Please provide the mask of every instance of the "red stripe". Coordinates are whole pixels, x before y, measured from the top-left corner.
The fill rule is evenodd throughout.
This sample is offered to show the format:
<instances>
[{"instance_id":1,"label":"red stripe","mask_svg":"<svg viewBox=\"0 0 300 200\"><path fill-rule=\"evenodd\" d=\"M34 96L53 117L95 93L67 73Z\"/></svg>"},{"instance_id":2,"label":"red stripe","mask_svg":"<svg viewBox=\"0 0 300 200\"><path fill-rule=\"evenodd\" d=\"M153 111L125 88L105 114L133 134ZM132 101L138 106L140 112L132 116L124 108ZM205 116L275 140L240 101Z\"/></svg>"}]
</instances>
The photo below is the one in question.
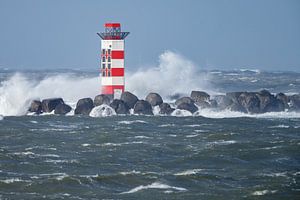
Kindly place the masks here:
<instances>
[{"instance_id":1,"label":"red stripe","mask_svg":"<svg viewBox=\"0 0 300 200\"><path fill-rule=\"evenodd\" d=\"M120 23L107 23L106 22L105 27L120 27L121 26Z\"/></svg>"},{"instance_id":2,"label":"red stripe","mask_svg":"<svg viewBox=\"0 0 300 200\"><path fill-rule=\"evenodd\" d=\"M124 59L124 51L115 51L117 50L114 51L113 49L112 54L112 59Z\"/></svg>"},{"instance_id":3,"label":"red stripe","mask_svg":"<svg viewBox=\"0 0 300 200\"><path fill-rule=\"evenodd\" d=\"M111 75L114 76L124 76L124 68L112 68L111 71Z\"/></svg>"},{"instance_id":4,"label":"red stripe","mask_svg":"<svg viewBox=\"0 0 300 200\"><path fill-rule=\"evenodd\" d=\"M107 76L108 72L110 72L110 76L113 77L125 76L124 75L124 68L111 68L110 70L107 68L103 69L100 69L101 75L102 75L104 71L106 75L104 76Z\"/></svg>"},{"instance_id":5,"label":"red stripe","mask_svg":"<svg viewBox=\"0 0 300 200\"><path fill-rule=\"evenodd\" d=\"M116 85L112 86L102 86L102 94L111 94L109 95L114 94L114 89L121 89L123 93L124 91L124 85Z\"/></svg>"}]
</instances>

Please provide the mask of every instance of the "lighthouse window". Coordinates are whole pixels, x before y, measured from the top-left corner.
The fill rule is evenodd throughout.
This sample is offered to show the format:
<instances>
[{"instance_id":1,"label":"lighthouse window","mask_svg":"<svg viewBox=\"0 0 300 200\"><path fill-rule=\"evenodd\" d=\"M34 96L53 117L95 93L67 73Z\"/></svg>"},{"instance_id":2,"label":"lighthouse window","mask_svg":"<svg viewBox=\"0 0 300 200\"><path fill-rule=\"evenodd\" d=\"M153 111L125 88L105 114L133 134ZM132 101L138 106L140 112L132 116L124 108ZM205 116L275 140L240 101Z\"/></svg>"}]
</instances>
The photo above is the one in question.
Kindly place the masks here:
<instances>
[{"instance_id":1,"label":"lighthouse window","mask_svg":"<svg viewBox=\"0 0 300 200\"><path fill-rule=\"evenodd\" d=\"M111 49L108 49L108 55L112 54L111 53Z\"/></svg>"},{"instance_id":2,"label":"lighthouse window","mask_svg":"<svg viewBox=\"0 0 300 200\"><path fill-rule=\"evenodd\" d=\"M108 63L108 69L112 68L111 67L111 63Z\"/></svg>"},{"instance_id":3,"label":"lighthouse window","mask_svg":"<svg viewBox=\"0 0 300 200\"><path fill-rule=\"evenodd\" d=\"M110 71L108 71L108 77L110 77Z\"/></svg>"},{"instance_id":4,"label":"lighthouse window","mask_svg":"<svg viewBox=\"0 0 300 200\"><path fill-rule=\"evenodd\" d=\"M102 59L103 62L105 62L105 56L103 56Z\"/></svg>"},{"instance_id":5,"label":"lighthouse window","mask_svg":"<svg viewBox=\"0 0 300 200\"><path fill-rule=\"evenodd\" d=\"M104 56L105 52L105 49L102 49L102 53Z\"/></svg>"},{"instance_id":6,"label":"lighthouse window","mask_svg":"<svg viewBox=\"0 0 300 200\"><path fill-rule=\"evenodd\" d=\"M102 66L103 69L105 69L105 63L103 63Z\"/></svg>"},{"instance_id":7,"label":"lighthouse window","mask_svg":"<svg viewBox=\"0 0 300 200\"><path fill-rule=\"evenodd\" d=\"M111 62L111 57L109 56L108 58L108 62Z\"/></svg>"},{"instance_id":8,"label":"lighthouse window","mask_svg":"<svg viewBox=\"0 0 300 200\"><path fill-rule=\"evenodd\" d=\"M105 75L105 71L103 71L102 74L103 78Z\"/></svg>"}]
</instances>

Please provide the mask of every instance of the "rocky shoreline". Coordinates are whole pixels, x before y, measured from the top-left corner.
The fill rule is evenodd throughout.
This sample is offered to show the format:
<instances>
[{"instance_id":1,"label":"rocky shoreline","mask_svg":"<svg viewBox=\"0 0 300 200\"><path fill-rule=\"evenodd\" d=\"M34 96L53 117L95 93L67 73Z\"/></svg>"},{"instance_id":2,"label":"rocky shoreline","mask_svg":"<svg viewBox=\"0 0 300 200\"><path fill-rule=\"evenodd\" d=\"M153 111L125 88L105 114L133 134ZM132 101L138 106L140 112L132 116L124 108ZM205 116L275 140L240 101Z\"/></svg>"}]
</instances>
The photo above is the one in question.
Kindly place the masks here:
<instances>
[{"instance_id":1,"label":"rocky shoreline","mask_svg":"<svg viewBox=\"0 0 300 200\"><path fill-rule=\"evenodd\" d=\"M110 97L102 94L98 95L93 99L89 98L85 98L78 100L74 113L76 115L89 115L93 109L111 109L106 112L112 112L123 115L134 114L153 115L153 107L159 107L159 114L164 115L171 115L176 110L182 110L187 111L193 114L199 110L203 109L228 110L251 114L258 114L272 112L292 111L296 112L300 111L300 94L288 95L281 93L275 95L266 90L262 90L258 92L234 92L226 93L226 95L217 95L212 97L207 93L203 91L192 91L189 97L188 96L177 98L174 105L164 102L161 96L157 93L149 93L144 100L140 99L135 95L127 91L122 94L120 99L110 99ZM72 107L66 104L62 98L52 98L50 99L45 99L41 101L37 100L33 100L30 105L28 112L33 113L38 115L44 113L53 113L59 115L65 115L71 111Z\"/></svg>"}]
</instances>

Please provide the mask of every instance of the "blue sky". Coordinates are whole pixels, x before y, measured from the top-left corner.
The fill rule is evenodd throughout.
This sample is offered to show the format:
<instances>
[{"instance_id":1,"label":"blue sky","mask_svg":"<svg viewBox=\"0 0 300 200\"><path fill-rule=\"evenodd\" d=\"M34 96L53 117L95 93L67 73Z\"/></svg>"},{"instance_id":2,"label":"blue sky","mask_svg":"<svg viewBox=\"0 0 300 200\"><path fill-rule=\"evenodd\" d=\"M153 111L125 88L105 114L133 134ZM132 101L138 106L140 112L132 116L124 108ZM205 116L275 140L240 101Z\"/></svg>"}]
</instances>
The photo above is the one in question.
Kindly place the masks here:
<instances>
[{"instance_id":1,"label":"blue sky","mask_svg":"<svg viewBox=\"0 0 300 200\"><path fill-rule=\"evenodd\" d=\"M148 0L116 0L112 1L100 0L0 0L0 66L19 69L28 68L40 69L67 68L95 69L99 68L100 39L95 33L103 30L103 23L108 22L121 22L123 30L131 32L126 41L126 65L132 70L142 66L149 66L157 64L159 55L165 51L170 50L178 53L193 61L200 69L221 69L228 70L238 68L252 68L266 70L287 70L300 71L300 1L296 0L191 0Z\"/></svg>"}]
</instances>

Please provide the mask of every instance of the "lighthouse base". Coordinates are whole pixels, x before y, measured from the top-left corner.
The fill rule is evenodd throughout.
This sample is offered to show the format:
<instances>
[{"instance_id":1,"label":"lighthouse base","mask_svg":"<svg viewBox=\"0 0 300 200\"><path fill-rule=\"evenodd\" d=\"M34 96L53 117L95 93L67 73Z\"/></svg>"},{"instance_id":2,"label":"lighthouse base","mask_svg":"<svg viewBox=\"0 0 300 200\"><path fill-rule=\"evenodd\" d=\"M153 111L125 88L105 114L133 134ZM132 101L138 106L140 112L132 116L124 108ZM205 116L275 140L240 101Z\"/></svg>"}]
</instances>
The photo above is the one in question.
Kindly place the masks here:
<instances>
[{"instance_id":1,"label":"lighthouse base","mask_svg":"<svg viewBox=\"0 0 300 200\"><path fill-rule=\"evenodd\" d=\"M112 99L120 99L121 95L124 91L124 85L116 85L114 86L103 86L102 89L102 94L104 94L108 96Z\"/></svg>"}]
</instances>

